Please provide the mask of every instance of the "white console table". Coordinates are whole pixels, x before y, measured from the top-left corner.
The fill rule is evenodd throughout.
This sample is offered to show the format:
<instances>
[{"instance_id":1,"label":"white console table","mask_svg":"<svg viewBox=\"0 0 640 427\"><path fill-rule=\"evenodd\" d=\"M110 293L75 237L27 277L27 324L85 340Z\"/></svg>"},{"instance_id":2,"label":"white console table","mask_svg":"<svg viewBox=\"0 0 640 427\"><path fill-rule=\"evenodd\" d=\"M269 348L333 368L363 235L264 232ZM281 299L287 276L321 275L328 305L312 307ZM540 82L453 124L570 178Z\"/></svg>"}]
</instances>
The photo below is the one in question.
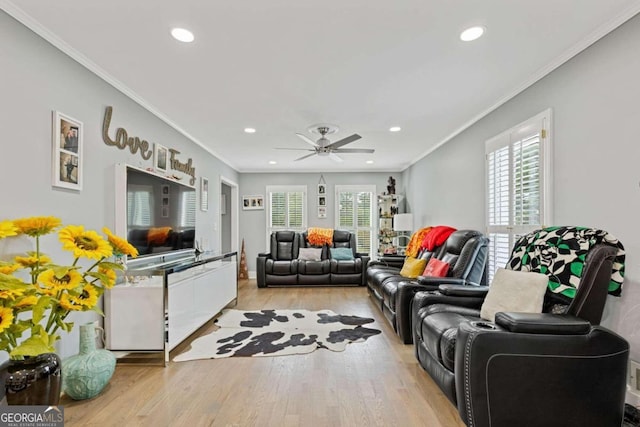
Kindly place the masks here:
<instances>
[{"instance_id":1,"label":"white console table","mask_svg":"<svg viewBox=\"0 0 640 427\"><path fill-rule=\"evenodd\" d=\"M164 365L169 361L169 352L229 305L237 303L237 252L221 254L202 254L195 256L191 250L186 254L167 254L129 263L123 281L105 294L105 325L107 349L125 355L118 359L128 359L133 354L155 353L162 357Z\"/></svg>"}]
</instances>

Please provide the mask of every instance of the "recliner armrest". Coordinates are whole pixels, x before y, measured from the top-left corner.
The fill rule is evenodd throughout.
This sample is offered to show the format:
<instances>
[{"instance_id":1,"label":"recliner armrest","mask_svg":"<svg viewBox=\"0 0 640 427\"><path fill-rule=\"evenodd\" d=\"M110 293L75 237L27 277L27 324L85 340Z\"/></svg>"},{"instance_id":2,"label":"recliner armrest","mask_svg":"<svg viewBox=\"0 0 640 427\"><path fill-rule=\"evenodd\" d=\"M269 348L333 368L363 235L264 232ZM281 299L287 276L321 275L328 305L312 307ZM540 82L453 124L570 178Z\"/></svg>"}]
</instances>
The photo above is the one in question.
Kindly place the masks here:
<instances>
[{"instance_id":1,"label":"recliner armrest","mask_svg":"<svg viewBox=\"0 0 640 427\"><path fill-rule=\"evenodd\" d=\"M478 297L485 297L488 292L489 288L488 286L459 285L451 284L443 284L438 287L439 292L444 295L451 296Z\"/></svg>"},{"instance_id":2,"label":"recliner armrest","mask_svg":"<svg viewBox=\"0 0 640 427\"><path fill-rule=\"evenodd\" d=\"M543 313L530 313L500 312L495 315L495 323L508 331L516 333L542 334L563 335L585 335L589 333L591 329L591 324L587 321L574 316Z\"/></svg>"},{"instance_id":3,"label":"recliner armrest","mask_svg":"<svg viewBox=\"0 0 640 427\"><path fill-rule=\"evenodd\" d=\"M258 257L262 257L271 258L271 254L270 252L268 253L258 253Z\"/></svg>"}]
</instances>

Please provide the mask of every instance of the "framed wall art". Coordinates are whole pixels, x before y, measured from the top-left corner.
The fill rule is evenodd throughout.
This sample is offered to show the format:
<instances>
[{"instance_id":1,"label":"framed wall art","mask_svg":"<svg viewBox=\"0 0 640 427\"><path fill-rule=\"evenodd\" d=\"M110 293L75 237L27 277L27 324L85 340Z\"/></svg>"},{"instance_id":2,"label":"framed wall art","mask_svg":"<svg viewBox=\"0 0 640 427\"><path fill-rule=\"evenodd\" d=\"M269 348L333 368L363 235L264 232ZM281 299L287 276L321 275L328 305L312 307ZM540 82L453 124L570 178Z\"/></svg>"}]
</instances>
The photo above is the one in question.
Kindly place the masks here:
<instances>
[{"instance_id":1,"label":"framed wall art","mask_svg":"<svg viewBox=\"0 0 640 427\"><path fill-rule=\"evenodd\" d=\"M160 144L154 143L154 167L156 171L161 172L167 172L168 154L168 149Z\"/></svg>"},{"instance_id":2,"label":"framed wall art","mask_svg":"<svg viewBox=\"0 0 640 427\"><path fill-rule=\"evenodd\" d=\"M318 209L318 218L326 218L327 216L327 211L326 207L322 206L319 206Z\"/></svg>"},{"instance_id":3,"label":"framed wall art","mask_svg":"<svg viewBox=\"0 0 640 427\"><path fill-rule=\"evenodd\" d=\"M67 115L57 111L53 111L52 135L52 185L56 187L64 188L78 191L82 189L82 177L83 169L82 165L83 147L83 126L81 122Z\"/></svg>"},{"instance_id":4,"label":"framed wall art","mask_svg":"<svg viewBox=\"0 0 640 427\"><path fill-rule=\"evenodd\" d=\"M208 211L208 196L209 182L207 178L203 177L201 177L201 207L200 207L202 211Z\"/></svg>"},{"instance_id":5,"label":"framed wall art","mask_svg":"<svg viewBox=\"0 0 640 427\"><path fill-rule=\"evenodd\" d=\"M243 210L260 210L264 209L264 195L250 195L242 197L243 203Z\"/></svg>"}]
</instances>

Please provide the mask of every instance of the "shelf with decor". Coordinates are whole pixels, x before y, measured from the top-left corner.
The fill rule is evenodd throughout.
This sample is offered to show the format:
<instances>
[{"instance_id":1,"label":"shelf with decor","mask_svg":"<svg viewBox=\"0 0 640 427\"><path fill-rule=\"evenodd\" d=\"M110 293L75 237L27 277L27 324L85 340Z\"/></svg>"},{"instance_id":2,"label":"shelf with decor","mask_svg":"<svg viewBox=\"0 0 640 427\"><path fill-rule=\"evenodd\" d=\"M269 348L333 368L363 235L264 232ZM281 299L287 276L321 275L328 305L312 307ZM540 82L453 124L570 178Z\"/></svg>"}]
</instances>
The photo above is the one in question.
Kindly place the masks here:
<instances>
[{"instance_id":1,"label":"shelf with decor","mask_svg":"<svg viewBox=\"0 0 640 427\"><path fill-rule=\"evenodd\" d=\"M396 194L381 194L377 196L378 206L378 248L377 252L378 256L394 254L398 254L397 241L397 233L394 229L394 215L401 213L403 196Z\"/></svg>"}]
</instances>

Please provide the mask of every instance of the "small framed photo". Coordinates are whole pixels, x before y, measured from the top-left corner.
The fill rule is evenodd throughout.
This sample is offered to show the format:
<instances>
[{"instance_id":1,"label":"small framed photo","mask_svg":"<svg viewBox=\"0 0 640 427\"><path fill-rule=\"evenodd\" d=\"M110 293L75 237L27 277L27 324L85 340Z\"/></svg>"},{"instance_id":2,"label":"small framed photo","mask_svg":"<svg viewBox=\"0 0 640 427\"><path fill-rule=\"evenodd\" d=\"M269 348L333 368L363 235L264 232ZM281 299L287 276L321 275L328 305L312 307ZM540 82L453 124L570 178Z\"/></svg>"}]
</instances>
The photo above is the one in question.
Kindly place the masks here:
<instances>
[{"instance_id":1,"label":"small framed photo","mask_svg":"<svg viewBox=\"0 0 640 427\"><path fill-rule=\"evenodd\" d=\"M327 216L327 212L326 207L320 206L318 208L318 218L326 218Z\"/></svg>"},{"instance_id":2,"label":"small framed photo","mask_svg":"<svg viewBox=\"0 0 640 427\"><path fill-rule=\"evenodd\" d=\"M201 177L201 207L200 207L202 211L208 211L208 195L209 183L207 178L203 177Z\"/></svg>"},{"instance_id":3,"label":"small framed photo","mask_svg":"<svg viewBox=\"0 0 640 427\"><path fill-rule=\"evenodd\" d=\"M161 172L167 172L168 154L168 149L160 144L154 143L154 167L156 171Z\"/></svg>"},{"instance_id":4,"label":"small framed photo","mask_svg":"<svg viewBox=\"0 0 640 427\"><path fill-rule=\"evenodd\" d=\"M167 206L162 206L161 211L161 217L164 218L168 218L169 216L169 207Z\"/></svg>"},{"instance_id":5,"label":"small framed photo","mask_svg":"<svg viewBox=\"0 0 640 427\"><path fill-rule=\"evenodd\" d=\"M161 189L163 197L164 196L169 195L170 190L170 186L168 185L162 185Z\"/></svg>"},{"instance_id":6,"label":"small framed photo","mask_svg":"<svg viewBox=\"0 0 640 427\"><path fill-rule=\"evenodd\" d=\"M319 196L318 199L318 206L326 206L326 197L324 196Z\"/></svg>"},{"instance_id":7,"label":"small framed photo","mask_svg":"<svg viewBox=\"0 0 640 427\"><path fill-rule=\"evenodd\" d=\"M318 184L318 195L325 195L326 193L326 184Z\"/></svg>"},{"instance_id":8,"label":"small framed photo","mask_svg":"<svg viewBox=\"0 0 640 427\"><path fill-rule=\"evenodd\" d=\"M83 132L83 126L81 122L58 111L53 111L52 135L52 185L56 187L64 188L78 191L82 189L82 180Z\"/></svg>"},{"instance_id":9,"label":"small framed photo","mask_svg":"<svg viewBox=\"0 0 640 427\"><path fill-rule=\"evenodd\" d=\"M167 197L163 197L162 200L162 206L169 206L169 198Z\"/></svg>"},{"instance_id":10,"label":"small framed photo","mask_svg":"<svg viewBox=\"0 0 640 427\"><path fill-rule=\"evenodd\" d=\"M264 209L264 197L261 195L252 195L250 196L243 196L243 210L260 210Z\"/></svg>"}]
</instances>

